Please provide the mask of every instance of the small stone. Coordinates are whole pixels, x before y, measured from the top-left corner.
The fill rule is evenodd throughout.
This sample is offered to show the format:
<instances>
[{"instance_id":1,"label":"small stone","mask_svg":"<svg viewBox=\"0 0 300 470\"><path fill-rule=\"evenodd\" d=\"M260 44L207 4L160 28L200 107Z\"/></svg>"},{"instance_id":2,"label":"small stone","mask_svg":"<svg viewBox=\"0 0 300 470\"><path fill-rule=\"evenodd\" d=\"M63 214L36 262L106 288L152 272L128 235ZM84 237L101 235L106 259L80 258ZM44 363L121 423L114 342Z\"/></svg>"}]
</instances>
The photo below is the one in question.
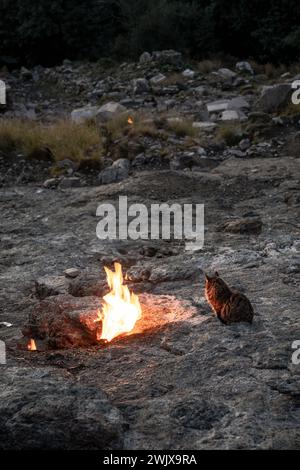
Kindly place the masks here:
<instances>
[{"instance_id":1,"label":"small stone","mask_svg":"<svg viewBox=\"0 0 300 470\"><path fill-rule=\"evenodd\" d=\"M242 97L236 97L228 102L227 110L240 110L247 109L250 107L248 102Z\"/></svg>"},{"instance_id":2,"label":"small stone","mask_svg":"<svg viewBox=\"0 0 300 470\"><path fill-rule=\"evenodd\" d=\"M183 71L182 74L183 77L193 79L195 75L195 72L194 71L190 69L187 69Z\"/></svg>"},{"instance_id":3,"label":"small stone","mask_svg":"<svg viewBox=\"0 0 300 470\"><path fill-rule=\"evenodd\" d=\"M239 61L241 62L237 62L235 67L236 67L237 70L241 72L246 72L252 74L250 75L254 75L254 71L250 63L246 61Z\"/></svg>"},{"instance_id":4,"label":"small stone","mask_svg":"<svg viewBox=\"0 0 300 470\"><path fill-rule=\"evenodd\" d=\"M167 117L167 122L170 124L182 123L184 122L182 118L178 117L169 117L168 119Z\"/></svg>"},{"instance_id":5,"label":"small stone","mask_svg":"<svg viewBox=\"0 0 300 470\"><path fill-rule=\"evenodd\" d=\"M81 187L81 179L78 177L71 177L69 178L63 178L59 185L59 188L62 189L76 188Z\"/></svg>"},{"instance_id":6,"label":"small stone","mask_svg":"<svg viewBox=\"0 0 300 470\"><path fill-rule=\"evenodd\" d=\"M206 89L206 87L202 85L199 86L194 89L194 93L197 95L202 96L204 93L205 95Z\"/></svg>"},{"instance_id":7,"label":"small stone","mask_svg":"<svg viewBox=\"0 0 300 470\"><path fill-rule=\"evenodd\" d=\"M226 121L237 120L245 119L245 115L242 114L242 113L235 110L225 110L227 111L223 111L221 118L222 121Z\"/></svg>"},{"instance_id":8,"label":"small stone","mask_svg":"<svg viewBox=\"0 0 300 470\"><path fill-rule=\"evenodd\" d=\"M102 184L108 184L121 181L126 178L127 178L129 174L130 164L128 160L126 159L118 159L110 166L104 169L99 175L99 183Z\"/></svg>"},{"instance_id":9,"label":"small stone","mask_svg":"<svg viewBox=\"0 0 300 470\"><path fill-rule=\"evenodd\" d=\"M55 178L52 178L45 180L43 184L43 187L47 189L54 188L58 185L59 181L59 180Z\"/></svg>"},{"instance_id":10,"label":"small stone","mask_svg":"<svg viewBox=\"0 0 300 470\"><path fill-rule=\"evenodd\" d=\"M241 158L245 157L245 153L243 151L236 149L230 149L229 152L230 155L235 157L237 158Z\"/></svg>"},{"instance_id":11,"label":"small stone","mask_svg":"<svg viewBox=\"0 0 300 470\"><path fill-rule=\"evenodd\" d=\"M129 160L125 159L126 158L122 158L117 160L113 163L113 165L116 169L117 168L121 170L126 170L128 172L130 167L130 163Z\"/></svg>"},{"instance_id":12,"label":"small stone","mask_svg":"<svg viewBox=\"0 0 300 470\"><path fill-rule=\"evenodd\" d=\"M197 150L197 154L200 156L206 156L206 150L202 147L198 147Z\"/></svg>"},{"instance_id":13,"label":"small stone","mask_svg":"<svg viewBox=\"0 0 300 470\"><path fill-rule=\"evenodd\" d=\"M154 85L156 85L160 83L166 79L166 76L160 73L156 75L150 79L150 83Z\"/></svg>"},{"instance_id":14,"label":"small stone","mask_svg":"<svg viewBox=\"0 0 300 470\"><path fill-rule=\"evenodd\" d=\"M35 283L35 287L37 296L41 299L43 299L47 297L66 293L68 289L67 281L64 276L50 276L46 275L37 279Z\"/></svg>"},{"instance_id":15,"label":"small stone","mask_svg":"<svg viewBox=\"0 0 300 470\"><path fill-rule=\"evenodd\" d=\"M25 67L21 67L20 74L22 79L24 80L28 80L32 79L32 72L26 68Z\"/></svg>"},{"instance_id":16,"label":"small stone","mask_svg":"<svg viewBox=\"0 0 300 470\"><path fill-rule=\"evenodd\" d=\"M170 169L173 170L182 170L188 168L190 168L195 164L194 159L194 155L192 154L190 155L178 155L170 161Z\"/></svg>"},{"instance_id":17,"label":"small stone","mask_svg":"<svg viewBox=\"0 0 300 470\"><path fill-rule=\"evenodd\" d=\"M212 130L217 127L217 124L213 122L205 121L203 122L193 122L193 128L198 128L200 129L209 131Z\"/></svg>"},{"instance_id":18,"label":"small stone","mask_svg":"<svg viewBox=\"0 0 300 470\"><path fill-rule=\"evenodd\" d=\"M80 274L80 270L77 268L69 268L64 271L65 276L69 278L75 278Z\"/></svg>"},{"instance_id":19,"label":"small stone","mask_svg":"<svg viewBox=\"0 0 300 470\"><path fill-rule=\"evenodd\" d=\"M239 148L243 151L247 150L251 145L251 143L249 139L247 138L243 139L242 139L239 144Z\"/></svg>"},{"instance_id":20,"label":"small stone","mask_svg":"<svg viewBox=\"0 0 300 470\"><path fill-rule=\"evenodd\" d=\"M150 87L148 82L149 81L144 78L138 78L133 81L133 92L135 95L140 94L147 93L150 91Z\"/></svg>"},{"instance_id":21,"label":"small stone","mask_svg":"<svg viewBox=\"0 0 300 470\"><path fill-rule=\"evenodd\" d=\"M228 109L229 100L219 100L215 101L207 103L207 109L209 113L213 113L220 112L224 111Z\"/></svg>"},{"instance_id":22,"label":"small stone","mask_svg":"<svg viewBox=\"0 0 300 470\"><path fill-rule=\"evenodd\" d=\"M145 154L143 153L141 153L136 156L132 162L132 166L135 167L140 167L146 164L147 162L147 158Z\"/></svg>"},{"instance_id":23,"label":"small stone","mask_svg":"<svg viewBox=\"0 0 300 470\"><path fill-rule=\"evenodd\" d=\"M67 169L73 169L74 167L74 162L72 160L68 159L65 159L58 161L56 165L58 168Z\"/></svg>"},{"instance_id":24,"label":"small stone","mask_svg":"<svg viewBox=\"0 0 300 470\"><path fill-rule=\"evenodd\" d=\"M9 328L13 326L14 325L8 322L0 322L0 328Z\"/></svg>"},{"instance_id":25,"label":"small stone","mask_svg":"<svg viewBox=\"0 0 300 470\"><path fill-rule=\"evenodd\" d=\"M139 59L139 63L141 64L145 64L151 62L152 58L151 54L150 53L145 51L145 52L142 53Z\"/></svg>"},{"instance_id":26,"label":"small stone","mask_svg":"<svg viewBox=\"0 0 300 470\"><path fill-rule=\"evenodd\" d=\"M277 125L282 126L284 125L284 121L283 120L280 116L276 116L272 118L272 122Z\"/></svg>"},{"instance_id":27,"label":"small stone","mask_svg":"<svg viewBox=\"0 0 300 470\"><path fill-rule=\"evenodd\" d=\"M234 79L237 75L236 73L227 68L220 68L217 72L219 75L226 79Z\"/></svg>"}]
</instances>

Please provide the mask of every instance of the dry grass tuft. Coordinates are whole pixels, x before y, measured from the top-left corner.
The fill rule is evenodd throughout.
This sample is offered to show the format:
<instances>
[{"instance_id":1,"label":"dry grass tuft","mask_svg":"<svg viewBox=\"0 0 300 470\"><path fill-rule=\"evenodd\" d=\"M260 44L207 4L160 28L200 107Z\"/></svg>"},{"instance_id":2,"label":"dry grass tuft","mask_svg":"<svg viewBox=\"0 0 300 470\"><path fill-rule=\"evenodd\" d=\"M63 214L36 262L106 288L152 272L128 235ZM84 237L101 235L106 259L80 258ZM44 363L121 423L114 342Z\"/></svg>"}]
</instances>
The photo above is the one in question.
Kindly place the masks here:
<instances>
[{"instance_id":1,"label":"dry grass tuft","mask_svg":"<svg viewBox=\"0 0 300 470\"><path fill-rule=\"evenodd\" d=\"M220 142L220 141L224 141L228 146L232 146L237 145L240 141L242 137L242 133L240 127L230 123L228 123L221 125L218 129L216 135L216 140Z\"/></svg>"},{"instance_id":2,"label":"dry grass tuft","mask_svg":"<svg viewBox=\"0 0 300 470\"><path fill-rule=\"evenodd\" d=\"M181 85L185 83L185 78L182 74L178 73L173 73L167 77L166 78L162 83L166 86L179 85Z\"/></svg>"},{"instance_id":3,"label":"dry grass tuft","mask_svg":"<svg viewBox=\"0 0 300 470\"><path fill-rule=\"evenodd\" d=\"M130 114L126 113L113 119L106 124L104 126L108 135L109 135L111 141L119 139L125 136L128 136L133 138L137 138L141 136L146 136L156 138L162 137L156 125L154 120L149 116L137 112Z\"/></svg>"},{"instance_id":4,"label":"dry grass tuft","mask_svg":"<svg viewBox=\"0 0 300 470\"><path fill-rule=\"evenodd\" d=\"M264 65L264 72L265 74L269 79L278 78L283 74L287 72L287 70L286 66L282 65L276 66L272 65L274 64L268 63Z\"/></svg>"},{"instance_id":5,"label":"dry grass tuft","mask_svg":"<svg viewBox=\"0 0 300 470\"><path fill-rule=\"evenodd\" d=\"M46 154L51 155L54 160L58 161L66 158L75 161L80 161L85 158L101 158L102 144L100 133L95 124L91 123L83 124L76 124L66 120L49 125L29 121L15 120L2 120L0 123L0 150L6 153L14 151L23 153L27 158L39 158L39 156L44 159Z\"/></svg>"},{"instance_id":6,"label":"dry grass tuft","mask_svg":"<svg viewBox=\"0 0 300 470\"><path fill-rule=\"evenodd\" d=\"M253 60L249 60L250 63L253 69L256 74L264 74L270 79L279 79L283 73L289 72L292 77L300 73L300 63L295 63L288 66L283 64L275 65L271 63L260 64Z\"/></svg>"},{"instance_id":7,"label":"dry grass tuft","mask_svg":"<svg viewBox=\"0 0 300 470\"><path fill-rule=\"evenodd\" d=\"M210 59L212 60L204 60L198 63L197 66L198 71L203 74L207 74L213 71L217 70L222 67L222 64L220 60L214 59Z\"/></svg>"},{"instance_id":8,"label":"dry grass tuft","mask_svg":"<svg viewBox=\"0 0 300 470\"><path fill-rule=\"evenodd\" d=\"M296 105L291 102L289 102L280 114L283 117L291 118L300 116L300 105Z\"/></svg>"},{"instance_id":9,"label":"dry grass tuft","mask_svg":"<svg viewBox=\"0 0 300 470\"><path fill-rule=\"evenodd\" d=\"M175 133L177 137L191 137L193 138L199 136L199 130L193 127L193 121L189 119L185 118L175 117L168 117L170 118L165 117L156 122L160 127L165 129L168 133L169 132Z\"/></svg>"}]
</instances>

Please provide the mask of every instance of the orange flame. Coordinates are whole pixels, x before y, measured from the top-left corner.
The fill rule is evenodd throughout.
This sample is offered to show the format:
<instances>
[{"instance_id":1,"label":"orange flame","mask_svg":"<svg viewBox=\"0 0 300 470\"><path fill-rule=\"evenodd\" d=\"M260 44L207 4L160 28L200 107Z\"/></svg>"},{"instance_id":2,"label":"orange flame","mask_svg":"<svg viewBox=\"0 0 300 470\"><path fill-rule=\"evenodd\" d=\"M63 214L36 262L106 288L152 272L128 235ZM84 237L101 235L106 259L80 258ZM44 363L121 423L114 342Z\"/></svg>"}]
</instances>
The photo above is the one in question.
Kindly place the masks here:
<instances>
[{"instance_id":1,"label":"orange flame","mask_svg":"<svg viewBox=\"0 0 300 470\"><path fill-rule=\"evenodd\" d=\"M106 267L104 268L107 276L107 281L111 291L103 297L105 304L104 304L100 315L102 322L102 329L101 338L109 342L118 335L125 333L129 333L134 327L137 320L141 318L142 311L138 297L129 291L128 287L123 285L122 266L118 263L114 263L115 273Z\"/></svg>"},{"instance_id":2,"label":"orange flame","mask_svg":"<svg viewBox=\"0 0 300 470\"><path fill-rule=\"evenodd\" d=\"M28 343L28 347L27 345L28 350L32 351L36 351L37 350L35 341L34 339L30 339Z\"/></svg>"},{"instance_id":3,"label":"orange flame","mask_svg":"<svg viewBox=\"0 0 300 470\"><path fill-rule=\"evenodd\" d=\"M129 125L133 125L134 122L132 117L129 116L127 120L127 122Z\"/></svg>"}]
</instances>

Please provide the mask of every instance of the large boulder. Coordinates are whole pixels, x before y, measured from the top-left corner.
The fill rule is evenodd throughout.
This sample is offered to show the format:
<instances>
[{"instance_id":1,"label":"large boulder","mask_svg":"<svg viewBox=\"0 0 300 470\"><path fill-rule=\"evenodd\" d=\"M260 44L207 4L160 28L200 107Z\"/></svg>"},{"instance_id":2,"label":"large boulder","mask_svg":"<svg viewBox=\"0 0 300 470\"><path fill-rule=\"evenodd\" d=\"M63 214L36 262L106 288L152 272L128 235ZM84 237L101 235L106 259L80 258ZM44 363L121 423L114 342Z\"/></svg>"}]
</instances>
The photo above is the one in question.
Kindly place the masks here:
<instances>
[{"instance_id":1,"label":"large boulder","mask_svg":"<svg viewBox=\"0 0 300 470\"><path fill-rule=\"evenodd\" d=\"M261 95L258 101L258 106L263 112L270 113L279 111L281 108L287 104L291 96L292 89L290 84L281 83L283 84L278 84L271 86L265 86L262 90Z\"/></svg>"},{"instance_id":2,"label":"large boulder","mask_svg":"<svg viewBox=\"0 0 300 470\"><path fill-rule=\"evenodd\" d=\"M99 109L99 107L95 106L91 106L89 105L84 107L76 109L71 112L71 120L76 123L78 124L83 123L96 117Z\"/></svg>"},{"instance_id":3,"label":"large boulder","mask_svg":"<svg viewBox=\"0 0 300 470\"><path fill-rule=\"evenodd\" d=\"M85 385L73 380L66 374L62 376L46 368L30 368L8 367L1 371L0 380L0 450L7 450L88 450L119 449L123 447L123 440L124 422L120 411L110 403L107 396L99 387Z\"/></svg>"},{"instance_id":4,"label":"large boulder","mask_svg":"<svg viewBox=\"0 0 300 470\"><path fill-rule=\"evenodd\" d=\"M100 107L87 105L89 106L76 109L71 112L71 120L76 123L82 123L92 119L96 119L101 122L106 122L121 114L126 112L128 110L124 106L119 103L115 102L109 102Z\"/></svg>"},{"instance_id":5,"label":"large boulder","mask_svg":"<svg viewBox=\"0 0 300 470\"><path fill-rule=\"evenodd\" d=\"M96 115L98 121L104 122L108 121L126 112L127 110L124 106L119 103L115 102L112 101L105 104L98 109L97 116Z\"/></svg>"},{"instance_id":6,"label":"large boulder","mask_svg":"<svg viewBox=\"0 0 300 470\"><path fill-rule=\"evenodd\" d=\"M226 99L224 99L218 100L207 103L207 109L209 113L218 113L229 110L245 110L249 108L249 103L242 97L237 97L230 100Z\"/></svg>"}]
</instances>

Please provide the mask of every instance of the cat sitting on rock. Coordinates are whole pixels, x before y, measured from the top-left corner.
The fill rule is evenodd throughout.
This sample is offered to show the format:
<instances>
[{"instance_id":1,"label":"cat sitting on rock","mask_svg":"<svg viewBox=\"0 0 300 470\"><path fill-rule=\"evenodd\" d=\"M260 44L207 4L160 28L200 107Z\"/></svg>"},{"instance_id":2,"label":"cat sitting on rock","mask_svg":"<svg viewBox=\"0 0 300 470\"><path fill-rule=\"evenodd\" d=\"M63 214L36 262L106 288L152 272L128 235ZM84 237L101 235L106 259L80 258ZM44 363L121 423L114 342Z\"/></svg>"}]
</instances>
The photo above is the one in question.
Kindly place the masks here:
<instances>
[{"instance_id":1,"label":"cat sitting on rock","mask_svg":"<svg viewBox=\"0 0 300 470\"><path fill-rule=\"evenodd\" d=\"M205 295L206 299L214 311L221 322L227 325L232 323L245 322L252 323L254 314L253 308L248 298L243 294L237 291L232 290L219 275L217 271L213 276L210 276L205 273Z\"/></svg>"}]
</instances>

